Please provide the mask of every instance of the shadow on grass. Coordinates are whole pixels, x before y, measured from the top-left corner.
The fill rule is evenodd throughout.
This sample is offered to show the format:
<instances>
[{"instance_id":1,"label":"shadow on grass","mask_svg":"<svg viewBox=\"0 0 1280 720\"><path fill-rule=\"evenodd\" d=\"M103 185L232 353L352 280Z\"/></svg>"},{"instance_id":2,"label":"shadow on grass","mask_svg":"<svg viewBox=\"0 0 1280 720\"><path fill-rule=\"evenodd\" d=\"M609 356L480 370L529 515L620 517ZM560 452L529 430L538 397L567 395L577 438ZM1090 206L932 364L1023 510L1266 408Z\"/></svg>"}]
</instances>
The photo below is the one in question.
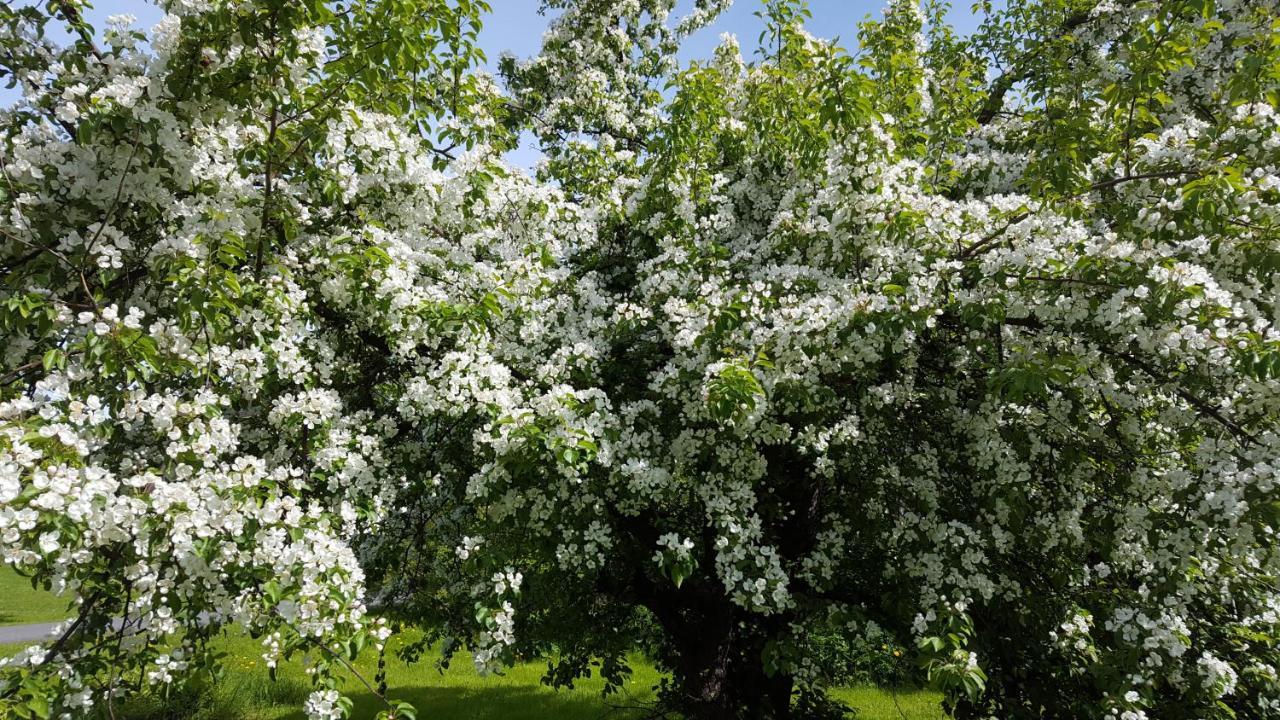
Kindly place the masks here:
<instances>
[{"instance_id":1,"label":"shadow on grass","mask_svg":"<svg viewBox=\"0 0 1280 720\"><path fill-rule=\"evenodd\" d=\"M394 688L389 694L392 699L409 701L418 709L419 717L434 720L634 720L645 716L644 702L648 699L615 695L605 698L588 692L554 691L538 686L416 687ZM304 720L306 716L302 708L311 690L309 685L292 677L273 682L263 676L243 679L220 687L212 693L176 695L164 699L143 697L116 707L116 720ZM347 687L354 706L350 720L372 720L385 706L369 692L359 692Z\"/></svg>"},{"instance_id":2,"label":"shadow on grass","mask_svg":"<svg viewBox=\"0 0 1280 720\"><path fill-rule=\"evenodd\" d=\"M289 709L302 707L310 691L310 686L294 678L284 678L274 682L263 675L239 677L213 690L176 690L162 694L145 693L120 702L114 708L96 707L95 720L232 720L254 720L283 717Z\"/></svg>"},{"instance_id":3,"label":"shadow on grass","mask_svg":"<svg viewBox=\"0 0 1280 720\"><path fill-rule=\"evenodd\" d=\"M648 699L615 695L605 698L589 692L558 692L536 686L530 687L501 686L469 689L453 687L404 687L393 690L389 695L394 699L406 700L418 709L420 717L436 720L631 720L645 716L647 708L639 707ZM351 720L370 720L385 706L368 692L351 694L356 704ZM281 716L290 720L302 720L305 716L300 710Z\"/></svg>"},{"instance_id":4,"label":"shadow on grass","mask_svg":"<svg viewBox=\"0 0 1280 720\"><path fill-rule=\"evenodd\" d=\"M647 689L603 698L586 689L555 691L536 684L492 684L484 682L464 687L453 685L410 685L391 689L390 698L412 702L422 720L639 720L649 716L653 693ZM114 720L305 720L303 706L312 688L298 678L282 678L274 683L264 675L234 679L205 694L171 697L163 701L145 698L117 707ZM937 694L904 687L891 692L872 687L844 688L835 695L857 709L847 717L871 720L944 720ZM346 686L355 706L349 720L371 720L385 707L371 693ZM97 717L106 720L105 712Z\"/></svg>"}]
</instances>

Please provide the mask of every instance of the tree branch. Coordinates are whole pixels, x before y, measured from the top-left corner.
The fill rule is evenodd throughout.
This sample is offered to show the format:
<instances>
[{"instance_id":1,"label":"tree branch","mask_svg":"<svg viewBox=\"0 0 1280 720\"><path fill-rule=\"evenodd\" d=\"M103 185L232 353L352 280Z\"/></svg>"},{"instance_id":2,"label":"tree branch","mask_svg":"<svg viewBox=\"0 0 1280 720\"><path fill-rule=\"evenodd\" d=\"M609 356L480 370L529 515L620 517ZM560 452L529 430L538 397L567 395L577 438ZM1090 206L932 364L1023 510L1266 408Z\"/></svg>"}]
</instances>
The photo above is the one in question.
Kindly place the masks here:
<instances>
[{"instance_id":1,"label":"tree branch","mask_svg":"<svg viewBox=\"0 0 1280 720\"><path fill-rule=\"evenodd\" d=\"M1043 39L1040 43L1017 59L1012 67L999 76L993 83L976 116L977 122L982 125L989 123L999 112L1003 106L1005 96L1018 83L1029 79L1032 73L1031 62L1039 55L1049 42L1062 39L1073 30L1089 21L1092 16L1087 12L1079 12L1068 17L1059 27L1052 37Z\"/></svg>"},{"instance_id":2,"label":"tree branch","mask_svg":"<svg viewBox=\"0 0 1280 720\"><path fill-rule=\"evenodd\" d=\"M1176 170L1158 171L1125 175L1093 183L1084 191L1056 199L1056 201L1072 200L1094 191L1110 188L1127 182L1144 180L1163 179L1203 174L1203 170L1187 169L1174 169ZM957 258L963 260L971 259L996 243L1012 225L1030 217L1032 211L1022 211L1011 216L1004 225L958 253Z\"/></svg>"},{"instance_id":3,"label":"tree branch","mask_svg":"<svg viewBox=\"0 0 1280 720\"><path fill-rule=\"evenodd\" d=\"M85 623L86 619L92 612L99 598L95 595L82 605L79 613L75 620L70 624L50 647L46 655L45 664L61 655L66 645ZM16 683L0 696L0 699L7 699L13 696L24 686L20 683Z\"/></svg>"},{"instance_id":4,"label":"tree branch","mask_svg":"<svg viewBox=\"0 0 1280 720\"><path fill-rule=\"evenodd\" d=\"M1213 419L1240 439L1255 441L1255 437L1240 425L1227 417L1207 402L1178 385L1172 388L1177 395L1201 413ZM1163 373L1142 359L1132 354L1113 351L1099 347L1103 353L1120 359L1139 369L1158 382L1163 377L1168 377L1170 373Z\"/></svg>"},{"instance_id":5,"label":"tree branch","mask_svg":"<svg viewBox=\"0 0 1280 720\"><path fill-rule=\"evenodd\" d=\"M88 26L80 15L76 7L65 0L59 0L55 8L58 13L62 15L67 24L71 27L93 56L100 63L105 64L104 57L98 48L90 32Z\"/></svg>"},{"instance_id":6,"label":"tree branch","mask_svg":"<svg viewBox=\"0 0 1280 720\"><path fill-rule=\"evenodd\" d=\"M1242 426L1224 415L1206 401L1177 384L1173 384L1173 392L1203 415L1212 419L1228 430L1239 439L1251 442L1257 439ZM1138 369L1155 381L1160 382L1162 378L1169 378L1172 373L1162 372L1143 359L1131 353L1115 351L1098 344L1097 348L1102 354L1121 360ZM1044 324L1034 317L1025 318L1005 318L1002 324L1036 330L1045 330Z\"/></svg>"}]
</instances>

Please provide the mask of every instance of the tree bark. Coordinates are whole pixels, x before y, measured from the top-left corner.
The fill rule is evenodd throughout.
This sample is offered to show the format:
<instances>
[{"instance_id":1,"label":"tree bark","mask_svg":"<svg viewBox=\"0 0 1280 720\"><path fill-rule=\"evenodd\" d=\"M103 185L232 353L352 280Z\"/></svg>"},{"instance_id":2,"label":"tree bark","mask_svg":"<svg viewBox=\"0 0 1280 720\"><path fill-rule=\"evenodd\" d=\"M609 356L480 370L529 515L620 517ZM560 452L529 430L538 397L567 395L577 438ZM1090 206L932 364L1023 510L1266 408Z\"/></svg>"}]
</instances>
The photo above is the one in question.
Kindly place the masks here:
<instances>
[{"instance_id":1,"label":"tree bark","mask_svg":"<svg viewBox=\"0 0 1280 720\"><path fill-rule=\"evenodd\" d=\"M670 659L676 684L675 695L668 700L689 720L790 720L793 683L792 676L781 674L768 675L765 671L763 654L774 623L762 622L760 617L747 618L722 599L710 608L704 606L692 612L687 608L676 609L669 606L662 612L654 611L664 628L673 653Z\"/></svg>"},{"instance_id":2,"label":"tree bark","mask_svg":"<svg viewBox=\"0 0 1280 720\"><path fill-rule=\"evenodd\" d=\"M732 633L720 643L699 648L691 648L679 676L681 697L680 709L689 720L735 719L746 720L788 720L791 716L790 709L793 681L789 675L766 676L760 656L761 644L734 637ZM695 644L700 638L693 638Z\"/></svg>"},{"instance_id":3,"label":"tree bark","mask_svg":"<svg viewBox=\"0 0 1280 720\"><path fill-rule=\"evenodd\" d=\"M647 561L646 550L656 543L657 531L645 518L616 516L615 521L623 534L635 540L632 574L627 583L628 600L647 607L662 628L665 642L661 660L672 672L674 686L661 699L668 709L680 712L685 720L790 720L794 678L783 673L766 674L764 652L770 640L782 636L790 619L784 615L764 616L744 610L729 600L717 578L705 576L692 578L677 589L668 579L652 577L642 569ZM702 567L714 567L714 559L709 550L699 559ZM708 537L702 545L710 549L713 541Z\"/></svg>"}]
</instances>

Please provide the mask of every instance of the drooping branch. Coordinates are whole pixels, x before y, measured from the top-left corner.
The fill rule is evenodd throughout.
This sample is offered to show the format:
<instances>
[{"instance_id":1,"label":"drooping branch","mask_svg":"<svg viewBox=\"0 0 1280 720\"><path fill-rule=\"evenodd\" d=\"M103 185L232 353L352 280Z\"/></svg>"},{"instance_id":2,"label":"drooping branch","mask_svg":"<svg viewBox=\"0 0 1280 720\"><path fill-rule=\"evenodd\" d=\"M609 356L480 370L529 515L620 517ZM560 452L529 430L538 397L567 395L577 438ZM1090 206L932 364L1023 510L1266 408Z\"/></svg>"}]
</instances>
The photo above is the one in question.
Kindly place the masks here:
<instances>
[{"instance_id":1,"label":"drooping branch","mask_svg":"<svg viewBox=\"0 0 1280 720\"><path fill-rule=\"evenodd\" d=\"M1252 442L1257 439L1246 429L1238 423L1227 417L1205 400L1178 385L1174 385L1173 390L1178 396L1193 407L1204 416L1211 418L1234 435L1239 441ZM1156 381L1170 373L1161 371L1135 355L1128 353L1111 351L1104 349L1104 353L1120 359L1141 371Z\"/></svg>"},{"instance_id":2,"label":"drooping branch","mask_svg":"<svg viewBox=\"0 0 1280 720\"><path fill-rule=\"evenodd\" d=\"M1190 405L1203 416L1213 420L1231 433L1239 440L1246 443L1256 441L1256 437L1244 427L1226 416L1207 401L1179 385L1174 384L1172 390L1177 396ZM1099 345L1098 349L1102 354L1121 361L1158 382L1163 378L1168 377L1170 373L1162 371L1133 353L1118 351ZM1045 325L1035 317L1005 318L1003 324L1039 331L1045 329Z\"/></svg>"},{"instance_id":3,"label":"drooping branch","mask_svg":"<svg viewBox=\"0 0 1280 720\"><path fill-rule=\"evenodd\" d=\"M63 652L70 641L84 627L87 620L93 613L100 598L100 595L93 595L83 603L76 617L63 631L46 652L45 659L46 664L62 656ZM0 700L11 698L22 689L22 685L16 684L7 688L0 696Z\"/></svg>"},{"instance_id":4,"label":"drooping branch","mask_svg":"<svg viewBox=\"0 0 1280 720\"><path fill-rule=\"evenodd\" d=\"M1178 169L1124 175L1096 182L1090 185L1087 190L1060 198L1057 201L1073 200L1094 191L1111 188L1132 181L1164 179L1203 175L1204 171L1196 169ZM1030 217L1033 212L1025 210L1009 216L1007 222L998 228L959 252L956 257L962 260L972 259L997 244L1008 230L1014 225Z\"/></svg>"}]
</instances>

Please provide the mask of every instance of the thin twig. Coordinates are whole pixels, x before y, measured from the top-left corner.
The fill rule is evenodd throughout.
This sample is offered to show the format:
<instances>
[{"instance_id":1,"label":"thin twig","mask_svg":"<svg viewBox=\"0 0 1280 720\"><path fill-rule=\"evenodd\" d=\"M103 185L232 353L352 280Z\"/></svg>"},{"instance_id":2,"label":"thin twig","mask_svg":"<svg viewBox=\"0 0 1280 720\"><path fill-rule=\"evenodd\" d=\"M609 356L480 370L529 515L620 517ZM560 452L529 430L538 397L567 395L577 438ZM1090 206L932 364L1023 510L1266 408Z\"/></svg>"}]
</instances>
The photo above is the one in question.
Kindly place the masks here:
<instances>
[{"instance_id":1,"label":"thin twig","mask_svg":"<svg viewBox=\"0 0 1280 720\"><path fill-rule=\"evenodd\" d=\"M366 679L354 665L344 657L317 640L299 632L297 635L313 646L318 648L340 663L349 672L365 686L371 694L393 711L391 717L395 718L395 712L398 708L383 694ZM273 610L277 617L281 617L278 612Z\"/></svg>"}]
</instances>

